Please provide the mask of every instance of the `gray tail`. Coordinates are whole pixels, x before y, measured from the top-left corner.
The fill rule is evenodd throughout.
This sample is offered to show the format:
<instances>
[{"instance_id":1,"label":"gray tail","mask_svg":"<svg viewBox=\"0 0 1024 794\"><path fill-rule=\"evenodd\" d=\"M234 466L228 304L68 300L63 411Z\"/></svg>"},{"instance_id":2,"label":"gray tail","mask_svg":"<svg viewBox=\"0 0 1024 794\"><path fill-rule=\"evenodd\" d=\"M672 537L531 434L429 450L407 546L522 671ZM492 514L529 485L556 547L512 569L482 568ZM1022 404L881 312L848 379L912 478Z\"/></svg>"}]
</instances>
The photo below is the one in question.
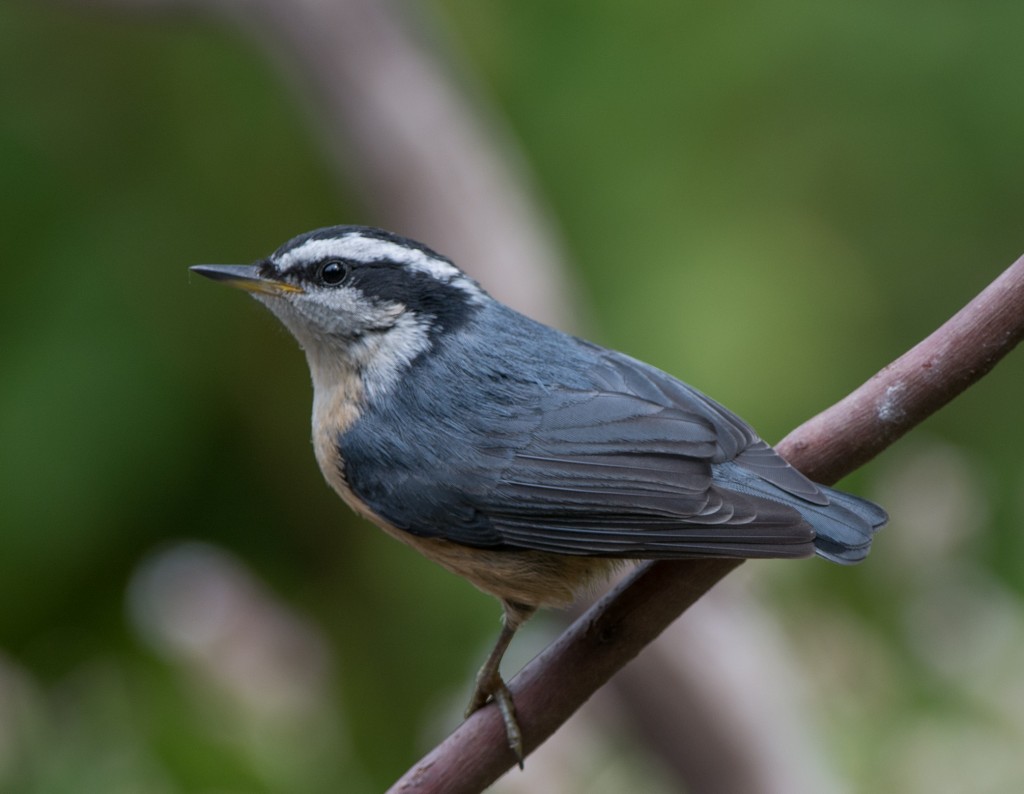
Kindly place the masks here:
<instances>
[{"instance_id":1,"label":"gray tail","mask_svg":"<svg viewBox=\"0 0 1024 794\"><path fill-rule=\"evenodd\" d=\"M814 546L817 555L834 562L848 565L859 562L867 556L874 533L887 523L888 516L882 508L869 501L847 493L813 483L791 467L763 442L736 460L715 466L716 476L726 487L781 502L795 509L815 531Z\"/></svg>"},{"instance_id":2,"label":"gray tail","mask_svg":"<svg viewBox=\"0 0 1024 794\"><path fill-rule=\"evenodd\" d=\"M862 561L868 554L874 533L887 523L888 516L881 507L865 499L830 488L818 485L819 489L827 495L830 504L823 506L814 504L790 502L815 529L816 535L814 542L816 552L819 556L837 563L850 564Z\"/></svg>"}]
</instances>

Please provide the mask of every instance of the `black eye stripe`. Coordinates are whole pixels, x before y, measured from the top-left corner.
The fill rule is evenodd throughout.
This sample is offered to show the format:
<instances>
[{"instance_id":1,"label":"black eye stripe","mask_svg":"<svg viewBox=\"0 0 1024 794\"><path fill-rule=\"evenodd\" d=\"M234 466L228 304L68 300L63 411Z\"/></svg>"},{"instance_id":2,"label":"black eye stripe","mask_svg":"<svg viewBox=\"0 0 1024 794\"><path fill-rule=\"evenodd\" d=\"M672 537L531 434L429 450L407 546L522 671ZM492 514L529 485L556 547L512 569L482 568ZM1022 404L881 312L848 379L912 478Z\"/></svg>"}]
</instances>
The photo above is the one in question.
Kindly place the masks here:
<instances>
[{"instance_id":1,"label":"black eye stripe","mask_svg":"<svg viewBox=\"0 0 1024 794\"><path fill-rule=\"evenodd\" d=\"M475 310L468 300L465 292L458 287L420 271L414 270L400 264L384 261L363 263L352 271L349 284L371 301L380 301L402 305L409 311L423 318L431 318L430 334L434 336L457 328L467 321Z\"/></svg>"}]
</instances>

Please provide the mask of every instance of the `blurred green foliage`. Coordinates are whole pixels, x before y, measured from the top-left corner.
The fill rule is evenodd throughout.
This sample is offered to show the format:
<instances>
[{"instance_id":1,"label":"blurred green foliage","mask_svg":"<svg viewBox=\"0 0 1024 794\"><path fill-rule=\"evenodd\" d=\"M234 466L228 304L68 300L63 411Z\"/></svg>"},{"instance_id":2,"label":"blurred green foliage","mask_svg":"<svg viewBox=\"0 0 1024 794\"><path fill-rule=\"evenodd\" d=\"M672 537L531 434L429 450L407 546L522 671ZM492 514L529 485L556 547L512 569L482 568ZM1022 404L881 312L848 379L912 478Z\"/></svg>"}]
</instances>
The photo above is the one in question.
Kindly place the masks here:
<instances>
[{"instance_id":1,"label":"blurred green foliage","mask_svg":"<svg viewBox=\"0 0 1024 794\"><path fill-rule=\"evenodd\" d=\"M359 207L356 190L337 186L309 130L307 113L254 44L201 17L118 14L22 1L0 4L0 204L4 243L0 339L0 791L379 791L452 725L499 615L495 604L348 515L322 482L308 445L309 376L294 343L254 302L188 279L187 264L255 260L298 231L337 222L379 222ZM446 0L435 5L460 62L486 85L510 120L565 234L595 321L590 335L680 375L725 402L773 439L841 396L939 324L1024 250L1023 4L786 2L769 4L475 3ZM850 484L860 492L891 499L894 521L868 564L852 571L815 564L773 568L768 590L792 640L810 661L832 652L834 666L808 674L829 697L818 704L833 765L855 791L894 790L1019 790L1024 723L1001 711L1021 699L1024 650L1024 430L1019 420L1024 369L1019 353ZM129 594L153 586L143 571L192 539L204 541L259 609L323 638L326 670L315 707L296 697L263 713L258 699L218 682L217 659L148 637ZM901 504L940 504L957 486L950 537L933 537ZM963 742L978 750L977 764L951 765ZM936 479L907 479L935 464Z\"/></svg>"}]
</instances>

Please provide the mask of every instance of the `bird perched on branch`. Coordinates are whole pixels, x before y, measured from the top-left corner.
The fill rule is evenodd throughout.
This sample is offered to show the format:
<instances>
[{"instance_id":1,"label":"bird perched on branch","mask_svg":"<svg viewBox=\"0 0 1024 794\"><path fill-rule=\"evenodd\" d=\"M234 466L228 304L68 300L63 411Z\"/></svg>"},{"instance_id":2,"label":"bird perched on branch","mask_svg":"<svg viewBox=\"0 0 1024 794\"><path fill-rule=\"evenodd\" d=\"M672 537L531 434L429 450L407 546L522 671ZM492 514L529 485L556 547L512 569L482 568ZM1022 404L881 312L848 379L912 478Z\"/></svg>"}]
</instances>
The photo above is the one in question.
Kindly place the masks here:
<instances>
[{"instance_id":1,"label":"bird perched on branch","mask_svg":"<svg viewBox=\"0 0 1024 794\"><path fill-rule=\"evenodd\" d=\"M279 318L304 348L313 380L313 441L318 464L329 483L352 508L388 533L501 600L505 615L499 639L479 674L467 715L493 699L502 714L510 746L522 760L523 746L511 696L499 673L500 661L517 628L538 608L567 605L622 560L701 557L796 558L817 555L839 563L856 563L867 555L873 532L886 522L885 511L868 501L813 483L790 466L741 419L692 387L647 364L540 324L496 301L449 260L418 243L372 227L335 226L297 236L254 265L198 265L192 271L249 291Z\"/></svg>"}]
</instances>

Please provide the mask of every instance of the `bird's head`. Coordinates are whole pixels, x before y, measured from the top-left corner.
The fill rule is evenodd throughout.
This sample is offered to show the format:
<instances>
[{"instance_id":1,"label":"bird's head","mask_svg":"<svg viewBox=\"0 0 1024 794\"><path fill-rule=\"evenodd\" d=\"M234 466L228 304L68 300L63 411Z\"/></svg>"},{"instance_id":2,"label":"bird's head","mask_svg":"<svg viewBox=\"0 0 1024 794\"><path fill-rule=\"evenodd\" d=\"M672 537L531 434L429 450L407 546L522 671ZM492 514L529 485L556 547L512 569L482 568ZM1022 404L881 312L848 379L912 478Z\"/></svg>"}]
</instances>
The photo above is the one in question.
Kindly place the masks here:
<instances>
[{"instance_id":1,"label":"bird's head","mask_svg":"<svg viewBox=\"0 0 1024 794\"><path fill-rule=\"evenodd\" d=\"M379 229L356 226L338 226L320 229L293 238L264 260L251 265L196 265L192 271L246 290L263 303L284 323L306 352L315 383L329 382L342 373L357 372L366 378L369 389L390 387L403 369L445 335L464 325L488 298L480 287L447 259L423 245Z\"/></svg>"}]
</instances>

